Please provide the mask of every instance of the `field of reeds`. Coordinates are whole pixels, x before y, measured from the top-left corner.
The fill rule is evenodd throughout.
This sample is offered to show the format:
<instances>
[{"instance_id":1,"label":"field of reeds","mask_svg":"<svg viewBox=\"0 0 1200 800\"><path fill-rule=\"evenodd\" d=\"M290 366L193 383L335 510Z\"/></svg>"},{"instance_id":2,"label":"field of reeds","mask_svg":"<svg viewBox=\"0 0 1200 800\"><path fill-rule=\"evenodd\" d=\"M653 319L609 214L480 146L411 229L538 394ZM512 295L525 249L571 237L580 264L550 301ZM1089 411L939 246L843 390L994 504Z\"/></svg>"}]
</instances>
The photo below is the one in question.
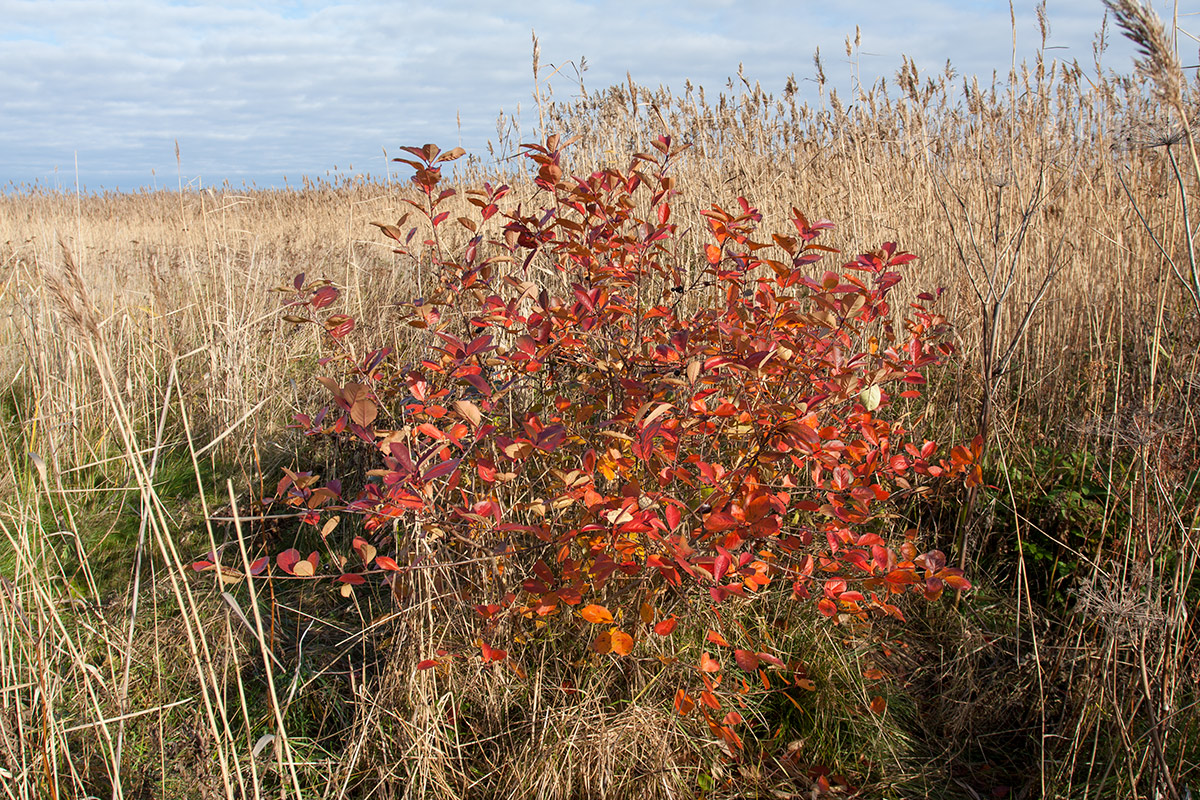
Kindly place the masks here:
<instances>
[{"instance_id":1,"label":"field of reeds","mask_svg":"<svg viewBox=\"0 0 1200 800\"><path fill-rule=\"evenodd\" d=\"M838 223L827 243L853 254L891 240L918 257L903 288L945 287L940 309L953 322L956 355L927 392L922 422L945 443L984 435L984 487L917 496L897 524L916 527L967 570L973 590L906 610L909 624L892 632L888 714L868 714L861 641L819 615L800 613L788 639L820 688L804 705L755 709L761 723L754 755L735 759L672 709L673 686L657 682L654 658L625 669L557 643L518 671L463 665L448 675L415 669L431 645L462 626L438 605L395 602L388 591L354 596L259 580L226 585L189 565L222 545L248 561L293 545L296 526L260 512L286 467L333 475L365 468L336 446L313 442L287 426L325 401L316 378L329 341L283 320L277 288L299 272L334 282L364 341L411 349L399 304L426 291L421 265L397 257L372 222L394 222L412 190L399 180L308 183L300 190L203 189L80 196L34 189L0 195L0 409L0 784L6 797L810 797L824 775L835 797L1181 798L1200 786L1200 575L1200 426L1200 292L1194 244L1200 172L1191 125L1196 89L1148 30L1146 72L1124 78L1104 64L1031 63L989 83L946 72L922 76L907 60L893 79L845 95L832 91L817 60L818 102L801 103L795 77L770 92L746 78L717 93L689 86L680 94L627 84L540 108L542 129L574 138L567 173L624 165L662 132L692 145L675 167L677 217L695 220L695 253L706 240L699 211L746 196L771 220L786 220L791 207ZM490 161L471 161L452 178L462 188L507 181L513 207L534 189L502 127Z\"/></svg>"}]
</instances>

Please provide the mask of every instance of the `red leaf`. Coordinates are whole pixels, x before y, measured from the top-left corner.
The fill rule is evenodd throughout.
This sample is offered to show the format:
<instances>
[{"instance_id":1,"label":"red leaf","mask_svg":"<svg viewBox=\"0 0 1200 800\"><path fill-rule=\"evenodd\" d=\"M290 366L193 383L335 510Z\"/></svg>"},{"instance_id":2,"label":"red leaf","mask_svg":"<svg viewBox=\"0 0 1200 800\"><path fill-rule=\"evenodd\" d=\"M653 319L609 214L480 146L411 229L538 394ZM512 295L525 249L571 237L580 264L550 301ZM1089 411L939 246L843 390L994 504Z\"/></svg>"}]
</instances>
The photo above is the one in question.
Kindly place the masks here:
<instances>
[{"instance_id":1,"label":"red leaf","mask_svg":"<svg viewBox=\"0 0 1200 800\"><path fill-rule=\"evenodd\" d=\"M494 463L490 459L480 458L476 462L476 469L481 479L487 483L494 483L497 478L497 471Z\"/></svg>"},{"instance_id":2,"label":"red leaf","mask_svg":"<svg viewBox=\"0 0 1200 800\"><path fill-rule=\"evenodd\" d=\"M724 511L712 513L705 519L705 529L711 532L723 532L738 527L739 523L733 516Z\"/></svg>"},{"instance_id":3,"label":"red leaf","mask_svg":"<svg viewBox=\"0 0 1200 800\"><path fill-rule=\"evenodd\" d=\"M675 616L669 618L661 621L654 626L654 632L660 636L669 636L675 629L677 624L677 620Z\"/></svg>"},{"instance_id":4,"label":"red leaf","mask_svg":"<svg viewBox=\"0 0 1200 800\"><path fill-rule=\"evenodd\" d=\"M748 672L753 672L759 667L759 658L757 654L751 651L738 649L735 652L735 659L739 667Z\"/></svg>"},{"instance_id":5,"label":"red leaf","mask_svg":"<svg viewBox=\"0 0 1200 800\"><path fill-rule=\"evenodd\" d=\"M331 286L325 286L315 291L311 302L313 309L321 309L331 304L338 298L339 294L338 290Z\"/></svg>"},{"instance_id":6,"label":"red leaf","mask_svg":"<svg viewBox=\"0 0 1200 800\"><path fill-rule=\"evenodd\" d=\"M759 659L782 669L785 665L783 661L777 657L764 652L757 653Z\"/></svg>"},{"instance_id":7,"label":"red leaf","mask_svg":"<svg viewBox=\"0 0 1200 800\"><path fill-rule=\"evenodd\" d=\"M387 556L377 556L375 560L376 565L382 569L392 571L399 571L401 568L395 560Z\"/></svg>"},{"instance_id":8,"label":"red leaf","mask_svg":"<svg viewBox=\"0 0 1200 800\"><path fill-rule=\"evenodd\" d=\"M681 521L681 513L678 507L673 504L668 504L664 512L669 529L673 531L677 529Z\"/></svg>"},{"instance_id":9,"label":"red leaf","mask_svg":"<svg viewBox=\"0 0 1200 800\"><path fill-rule=\"evenodd\" d=\"M427 670L431 668L436 666L439 662L433 659L426 659L419 662L417 666L417 670Z\"/></svg>"},{"instance_id":10,"label":"red leaf","mask_svg":"<svg viewBox=\"0 0 1200 800\"><path fill-rule=\"evenodd\" d=\"M422 476L422 480L427 482L451 473L458 467L461 459L449 459L438 464L431 468Z\"/></svg>"},{"instance_id":11,"label":"red leaf","mask_svg":"<svg viewBox=\"0 0 1200 800\"><path fill-rule=\"evenodd\" d=\"M294 565L301 560L301 555L297 549L290 548L278 554L276 561L277 565L287 574L294 574Z\"/></svg>"},{"instance_id":12,"label":"red leaf","mask_svg":"<svg viewBox=\"0 0 1200 800\"><path fill-rule=\"evenodd\" d=\"M354 327L355 323L354 319L342 314L337 314L329 317L325 322L325 326L330 334L335 338L339 338L349 333Z\"/></svg>"},{"instance_id":13,"label":"red leaf","mask_svg":"<svg viewBox=\"0 0 1200 800\"><path fill-rule=\"evenodd\" d=\"M471 384L482 395L489 399L493 394L492 386L481 376L477 374L466 375L464 379Z\"/></svg>"},{"instance_id":14,"label":"red leaf","mask_svg":"<svg viewBox=\"0 0 1200 800\"><path fill-rule=\"evenodd\" d=\"M507 652L501 649L493 648L486 642L481 642L482 660L484 664L502 660L507 657Z\"/></svg>"},{"instance_id":15,"label":"red leaf","mask_svg":"<svg viewBox=\"0 0 1200 800\"><path fill-rule=\"evenodd\" d=\"M502 610L501 606L497 604L479 604L475 606L476 612L485 619L490 619L495 616L498 612Z\"/></svg>"},{"instance_id":16,"label":"red leaf","mask_svg":"<svg viewBox=\"0 0 1200 800\"><path fill-rule=\"evenodd\" d=\"M717 557L714 562L713 569L713 574L714 580L720 581L726 574L731 564L731 556L726 552L722 551Z\"/></svg>"}]
</instances>

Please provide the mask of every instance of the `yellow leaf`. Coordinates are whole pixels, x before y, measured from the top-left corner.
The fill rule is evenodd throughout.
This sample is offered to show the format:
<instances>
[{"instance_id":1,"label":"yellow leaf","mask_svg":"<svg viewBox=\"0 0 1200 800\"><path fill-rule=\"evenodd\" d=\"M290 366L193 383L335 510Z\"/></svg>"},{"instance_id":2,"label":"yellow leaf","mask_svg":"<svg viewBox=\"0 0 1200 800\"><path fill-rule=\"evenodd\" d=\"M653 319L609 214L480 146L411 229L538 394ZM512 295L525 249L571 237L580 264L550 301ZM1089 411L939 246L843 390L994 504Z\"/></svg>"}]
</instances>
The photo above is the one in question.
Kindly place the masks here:
<instances>
[{"instance_id":1,"label":"yellow leaf","mask_svg":"<svg viewBox=\"0 0 1200 800\"><path fill-rule=\"evenodd\" d=\"M880 406L881 400L881 390L878 384L874 384L860 391L859 398L866 410L872 412Z\"/></svg>"}]
</instances>

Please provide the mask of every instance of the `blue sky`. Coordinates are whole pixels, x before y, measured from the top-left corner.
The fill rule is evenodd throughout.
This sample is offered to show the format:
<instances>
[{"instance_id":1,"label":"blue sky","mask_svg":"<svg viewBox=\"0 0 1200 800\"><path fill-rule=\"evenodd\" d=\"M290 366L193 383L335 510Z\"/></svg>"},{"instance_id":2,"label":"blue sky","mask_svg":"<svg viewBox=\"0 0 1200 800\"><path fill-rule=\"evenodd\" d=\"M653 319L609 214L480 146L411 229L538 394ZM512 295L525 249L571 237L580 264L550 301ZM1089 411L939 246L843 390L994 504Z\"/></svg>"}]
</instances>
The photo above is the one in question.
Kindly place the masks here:
<instances>
[{"instance_id":1,"label":"blue sky","mask_svg":"<svg viewBox=\"0 0 1200 800\"><path fill-rule=\"evenodd\" d=\"M0 189L27 182L73 189L76 173L87 190L177 185L175 142L179 141L184 181L198 184L298 185L301 176L384 171L383 149L431 141L483 154L501 113L514 114L520 104L524 124L532 131L531 29L537 30L543 65L587 61L585 84L591 91L624 81L628 71L639 84L681 89L687 78L715 95L743 63L746 77L776 94L792 73L814 97L812 54L820 46L830 83L844 90L852 84L843 41L861 27L862 81L895 74L905 53L924 71L939 71L949 58L960 75L1006 73L1013 53L1008 3L989 0L868 0L765 2L714 0L647 2L567 0L515 3L450 0L434 5L405 2L170 2L166 0L0 0ZM1104 9L1100 0L1049 0L1050 56L1090 67ZM1032 56L1039 42L1034 2L1015 0L1018 60ZM1131 71L1132 48L1111 27L1105 66L1123 73ZM559 99L578 95L575 72L570 66L552 83ZM1184 29L1196 18L1181 16ZM1172 10L1155 1L1161 15Z\"/></svg>"}]
</instances>

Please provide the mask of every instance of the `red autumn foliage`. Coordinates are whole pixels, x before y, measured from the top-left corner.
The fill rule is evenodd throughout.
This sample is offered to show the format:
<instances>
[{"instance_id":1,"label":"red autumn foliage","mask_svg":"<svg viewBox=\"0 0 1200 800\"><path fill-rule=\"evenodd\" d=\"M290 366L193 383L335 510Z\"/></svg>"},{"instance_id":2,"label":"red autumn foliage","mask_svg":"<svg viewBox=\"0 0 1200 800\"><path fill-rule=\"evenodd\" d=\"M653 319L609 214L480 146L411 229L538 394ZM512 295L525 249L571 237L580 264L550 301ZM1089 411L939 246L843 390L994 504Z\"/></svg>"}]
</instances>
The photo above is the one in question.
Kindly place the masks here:
<instances>
[{"instance_id":1,"label":"red autumn foliage","mask_svg":"<svg viewBox=\"0 0 1200 800\"><path fill-rule=\"evenodd\" d=\"M779 589L832 618L902 617L894 597L909 590L930 599L970 584L939 552L919 553L911 535L895 542L883 514L921 481L958 475L977 483L979 447L954 447L948 459L938 458L938 444L911 439L901 412L919 398L928 370L949 355L946 320L932 308L936 295L924 292L906 320L896 318L888 298L912 256L890 241L829 271L812 266L836 251L816 242L833 224L792 210L789 231L761 233L762 215L743 197L731 210L715 205L701 214L710 242L689 246L676 214L671 163L684 149L664 135L626 167L568 177L558 137L523 148L535 167L540 206L500 207L510 187L487 185L468 194L476 216L451 219L444 206L457 190L440 188L442 166L463 154L430 146L405 149L422 197L396 225L376 223L400 253L423 265L426 296L405 304L407 324L426 333L424 349L398 356L384 348L357 355L345 340L355 321L343 314L317 315L337 300L336 288L297 276L286 320L321 325L341 354L322 363L339 376L321 378L332 400L316 417L299 416L296 423L310 434L353 438L375 453L378 465L359 494L345 498L339 484L288 471L277 496L307 514L361 514L371 547L398 553L364 558L362 575L402 574L419 552L425 563L454 563L478 549L505 560L521 585L485 606L481 635L490 636L503 615L519 628L550 617L577 627L606 658L628 655L651 631L663 638L674 630L677 616L657 620L651 600L660 587L705 596L712 604ZM750 641L733 651L740 674L728 676L727 693L745 672L768 689L812 685L801 669ZM713 735L736 750L741 715L718 715L722 661L706 652L696 668L705 685L700 706ZM463 248L447 250L445 226L458 224L470 237ZM508 657L485 642L477 648L485 664ZM685 715L695 704L681 688L675 707ZM291 573L299 555L287 553L278 564ZM733 647L721 634L710 630L708 642ZM593 635L591 624L623 626Z\"/></svg>"}]
</instances>

